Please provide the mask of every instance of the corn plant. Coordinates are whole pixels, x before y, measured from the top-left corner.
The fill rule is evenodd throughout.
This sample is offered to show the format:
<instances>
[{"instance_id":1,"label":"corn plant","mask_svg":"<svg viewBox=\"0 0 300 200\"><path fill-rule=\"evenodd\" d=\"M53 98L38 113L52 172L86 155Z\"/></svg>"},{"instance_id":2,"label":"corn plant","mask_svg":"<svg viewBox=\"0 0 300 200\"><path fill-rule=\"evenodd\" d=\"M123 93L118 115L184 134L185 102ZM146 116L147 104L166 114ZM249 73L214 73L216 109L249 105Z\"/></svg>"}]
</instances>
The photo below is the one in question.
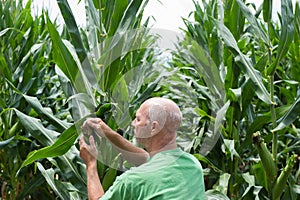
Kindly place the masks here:
<instances>
[{"instance_id":1,"label":"corn plant","mask_svg":"<svg viewBox=\"0 0 300 200\"><path fill-rule=\"evenodd\" d=\"M50 20L46 12L35 19L31 14L31 0L27 3L24 10L20 1L19 5L13 1L1 2L1 17L6 20L1 21L1 52L0 56L1 64L1 146L1 197L8 199L22 199L26 198L45 199L87 199L85 172L84 164L80 158L76 141L80 134L80 127L87 116L95 116L101 104L107 102L113 106L112 112L105 117L109 125L113 128L127 128L133 115L133 111L140 101L148 97L155 88L149 84L159 76L150 76L152 70L145 70L155 62L156 55L151 47L156 38L148 35L148 30L141 24L142 10L146 2L138 1L122 1L121 3L108 1L96 1L86 0L87 25L86 30L78 27L67 1L63 0L57 0L58 4L65 20L62 33L58 32L58 25ZM111 185L117 173L117 167L103 163L99 163L99 171L105 190ZM134 103L123 107L117 104L119 100ZM118 113L128 113L119 116L115 115L114 109L118 109ZM136 72L140 73L139 78L131 79Z\"/></svg>"},{"instance_id":2,"label":"corn plant","mask_svg":"<svg viewBox=\"0 0 300 200\"><path fill-rule=\"evenodd\" d=\"M192 81L194 90L198 92L201 97L198 101L198 105L195 109L200 117L199 124L206 130L199 128L198 135L200 137L191 150L197 158L205 163L209 170L206 181L207 189L214 188L208 191L208 196L221 195L226 195L231 199L278 199L282 198L297 199L299 195L299 174L296 169L295 161L299 152L299 132L296 128L299 124L299 106L298 102L299 78L296 78L299 52L299 3L295 4L295 12L291 1L281 0L281 12L278 16L278 22L272 19L272 1L264 0L262 6L258 8L241 0L233 0L223 1L214 0L210 1L202 1L202 6L195 2L194 22L184 19L186 27L186 38L179 43L178 51L174 55L174 63L187 78ZM207 150L207 143L214 147ZM250 7L255 10L255 14L251 11ZM260 130L260 134L254 133Z\"/></svg>"},{"instance_id":3,"label":"corn plant","mask_svg":"<svg viewBox=\"0 0 300 200\"><path fill-rule=\"evenodd\" d=\"M25 169L17 176L18 169L28 153L46 144L35 139L35 138L44 139L45 135L36 132L27 132L22 125L22 119L18 119L14 109L21 110L30 116L37 116L36 112L29 108L27 103L21 95L34 95L39 97L42 103L47 103L50 107L56 99L58 102L57 107L63 101L57 100L60 96L53 77L54 69L50 62L46 60L50 53L49 44L45 21L43 17L32 17L31 12L31 1L28 1L23 9L22 2L18 3L14 1L1 1L0 12L1 17L0 28L0 41L1 45L0 56L1 63L0 72L1 79L0 130L0 158L1 162L0 167L1 198L6 199L23 199L26 197L51 199L51 188L43 186L46 181L40 173L36 173L35 168L29 168ZM63 109L60 113L63 114Z\"/></svg>"}]
</instances>

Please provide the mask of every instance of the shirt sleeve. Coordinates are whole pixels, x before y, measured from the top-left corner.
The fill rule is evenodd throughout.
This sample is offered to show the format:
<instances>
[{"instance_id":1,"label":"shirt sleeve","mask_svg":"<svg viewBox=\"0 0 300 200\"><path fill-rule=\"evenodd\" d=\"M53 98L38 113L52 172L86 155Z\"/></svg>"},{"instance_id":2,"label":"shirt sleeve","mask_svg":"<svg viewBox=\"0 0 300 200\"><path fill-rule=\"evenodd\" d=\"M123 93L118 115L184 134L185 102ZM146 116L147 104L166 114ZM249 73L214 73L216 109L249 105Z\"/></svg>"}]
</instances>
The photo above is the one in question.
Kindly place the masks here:
<instances>
[{"instance_id":1,"label":"shirt sleeve","mask_svg":"<svg viewBox=\"0 0 300 200\"><path fill-rule=\"evenodd\" d=\"M99 200L109 200L113 199L116 200L133 199L129 197L131 196L129 192L128 191L128 187L127 189L125 181L126 179L122 176L118 177L117 177L114 183L105 193Z\"/></svg>"}]
</instances>

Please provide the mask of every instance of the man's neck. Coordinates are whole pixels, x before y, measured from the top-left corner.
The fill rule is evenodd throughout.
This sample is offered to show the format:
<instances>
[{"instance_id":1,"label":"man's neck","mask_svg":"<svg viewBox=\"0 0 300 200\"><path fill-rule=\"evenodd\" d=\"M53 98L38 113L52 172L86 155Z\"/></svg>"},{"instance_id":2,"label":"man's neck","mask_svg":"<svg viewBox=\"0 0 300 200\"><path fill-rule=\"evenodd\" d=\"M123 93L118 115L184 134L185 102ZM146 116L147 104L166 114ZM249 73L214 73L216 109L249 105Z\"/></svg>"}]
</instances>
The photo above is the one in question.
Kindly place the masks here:
<instances>
[{"instance_id":1,"label":"man's neck","mask_svg":"<svg viewBox=\"0 0 300 200\"><path fill-rule=\"evenodd\" d=\"M153 140L150 145L146 148L149 153L150 157L152 157L156 154L163 151L175 149L177 148L176 139L176 137L175 137L167 143L162 140L158 140L158 141Z\"/></svg>"}]
</instances>

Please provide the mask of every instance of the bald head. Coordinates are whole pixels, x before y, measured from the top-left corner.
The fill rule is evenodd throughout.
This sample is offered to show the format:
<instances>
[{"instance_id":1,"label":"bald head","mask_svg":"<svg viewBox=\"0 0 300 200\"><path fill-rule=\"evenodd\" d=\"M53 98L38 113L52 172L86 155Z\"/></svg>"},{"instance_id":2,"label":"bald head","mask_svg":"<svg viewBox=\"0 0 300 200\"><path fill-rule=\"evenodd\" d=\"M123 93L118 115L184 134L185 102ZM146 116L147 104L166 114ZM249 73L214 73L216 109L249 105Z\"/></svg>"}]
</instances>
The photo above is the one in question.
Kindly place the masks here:
<instances>
[{"instance_id":1,"label":"bald head","mask_svg":"<svg viewBox=\"0 0 300 200\"><path fill-rule=\"evenodd\" d=\"M148 107L148 116L151 122L156 121L160 124L162 129L165 129L165 131L175 133L179 127L182 119L182 115L178 106L171 100L164 98L160 97L156 97L146 100L143 104L143 105Z\"/></svg>"}]
</instances>

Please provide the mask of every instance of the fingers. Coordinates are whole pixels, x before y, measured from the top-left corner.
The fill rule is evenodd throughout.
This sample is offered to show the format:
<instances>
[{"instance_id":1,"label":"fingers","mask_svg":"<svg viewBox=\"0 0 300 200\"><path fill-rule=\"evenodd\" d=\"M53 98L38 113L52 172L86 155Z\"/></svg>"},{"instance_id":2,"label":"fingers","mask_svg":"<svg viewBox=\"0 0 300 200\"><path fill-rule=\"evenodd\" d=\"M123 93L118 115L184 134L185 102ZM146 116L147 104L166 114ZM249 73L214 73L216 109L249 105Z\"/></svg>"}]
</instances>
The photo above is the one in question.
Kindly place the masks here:
<instances>
[{"instance_id":1,"label":"fingers","mask_svg":"<svg viewBox=\"0 0 300 200\"><path fill-rule=\"evenodd\" d=\"M94 129L100 136L105 137L105 130L107 130L107 125L99 118L90 118L88 119L83 123L82 128L83 133L86 134L91 135L91 129Z\"/></svg>"},{"instance_id":2,"label":"fingers","mask_svg":"<svg viewBox=\"0 0 300 200\"><path fill-rule=\"evenodd\" d=\"M86 143L83 136L81 136L78 140L80 147L80 157L87 163L96 159L97 159L98 155L98 153L96 145L94 139L95 138L91 135L89 138L90 145Z\"/></svg>"},{"instance_id":3,"label":"fingers","mask_svg":"<svg viewBox=\"0 0 300 200\"><path fill-rule=\"evenodd\" d=\"M90 136L89 139L90 145L92 150L96 150L96 148L95 141L93 136Z\"/></svg>"},{"instance_id":4,"label":"fingers","mask_svg":"<svg viewBox=\"0 0 300 200\"><path fill-rule=\"evenodd\" d=\"M99 118L89 118L83 123L82 128L83 129L85 130L89 128L93 128L96 129L99 124L103 123L101 122L105 123Z\"/></svg>"},{"instance_id":5,"label":"fingers","mask_svg":"<svg viewBox=\"0 0 300 200\"><path fill-rule=\"evenodd\" d=\"M82 148L86 148L87 145L84 139L84 136L82 136L78 139L79 147L80 145L80 151Z\"/></svg>"}]
</instances>

